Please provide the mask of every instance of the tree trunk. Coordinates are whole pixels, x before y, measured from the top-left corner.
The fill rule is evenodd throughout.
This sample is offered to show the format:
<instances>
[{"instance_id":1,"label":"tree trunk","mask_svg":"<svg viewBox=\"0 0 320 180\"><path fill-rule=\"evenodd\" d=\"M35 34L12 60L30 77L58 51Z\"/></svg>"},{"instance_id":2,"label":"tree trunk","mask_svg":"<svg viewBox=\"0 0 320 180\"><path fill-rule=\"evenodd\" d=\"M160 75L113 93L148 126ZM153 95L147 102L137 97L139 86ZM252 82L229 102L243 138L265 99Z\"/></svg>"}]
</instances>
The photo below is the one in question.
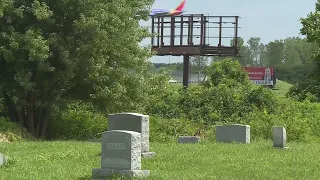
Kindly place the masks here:
<instances>
[{"instance_id":1,"label":"tree trunk","mask_svg":"<svg viewBox=\"0 0 320 180\"><path fill-rule=\"evenodd\" d=\"M12 122L16 122L20 124L21 127L26 127L28 132L34 136L38 138L45 138L46 136L48 123L49 123L50 108L48 107L43 108L41 107L35 107L35 103L34 102L35 98L33 92L28 92L27 95L26 99L27 103L26 107L17 108L11 100L9 96L4 92L3 94L4 98L4 102L9 111L10 119Z\"/></svg>"},{"instance_id":2,"label":"tree trunk","mask_svg":"<svg viewBox=\"0 0 320 180\"><path fill-rule=\"evenodd\" d=\"M34 118L34 108L33 97L34 99L33 94L33 92L28 92L27 97L27 104L28 102L26 110L27 111L26 124L28 132L32 134L32 135L36 135L35 132L34 121L35 123Z\"/></svg>"},{"instance_id":3,"label":"tree trunk","mask_svg":"<svg viewBox=\"0 0 320 180\"><path fill-rule=\"evenodd\" d=\"M24 107L22 108L21 109L17 111L17 117L19 121L21 127L25 127L24 115L25 111Z\"/></svg>"},{"instance_id":4,"label":"tree trunk","mask_svg":"<svg viewBox=\"0 0 320 180\"><path fill-rule=\"evenodd\" d=\"M44 108L42 112L42 118L41 129L40 138L42 138L46 137L47 128L49 119L50 108L46 107L48 108Z\"/></svg>"},{"instance_id":5,"label":"tree trunk","mask_svg":"<svg viewBox=\"0 0 320 180\"><path fill-rule=\"evenodd\" d=\"M39 137L40 135L40 127L42 119L42 115L41 111L42 109L41 107L35 108L37 107L34 107L35 119L34 117L35 121L35 126L36 136Z\"/></svg>"},{"instance_id":6,"label":"tree trunk","mask_svg":"<svg viewBox=\"0 0 320 180\"><path fill-rule=\"evenodd\" d=\"M5 103L8 109L9 116L11 121L13 122L17 122L16 111L15 107L14 107L13 103L7 93L3 92L4 100Z\"/></svg>"}]
</instances>

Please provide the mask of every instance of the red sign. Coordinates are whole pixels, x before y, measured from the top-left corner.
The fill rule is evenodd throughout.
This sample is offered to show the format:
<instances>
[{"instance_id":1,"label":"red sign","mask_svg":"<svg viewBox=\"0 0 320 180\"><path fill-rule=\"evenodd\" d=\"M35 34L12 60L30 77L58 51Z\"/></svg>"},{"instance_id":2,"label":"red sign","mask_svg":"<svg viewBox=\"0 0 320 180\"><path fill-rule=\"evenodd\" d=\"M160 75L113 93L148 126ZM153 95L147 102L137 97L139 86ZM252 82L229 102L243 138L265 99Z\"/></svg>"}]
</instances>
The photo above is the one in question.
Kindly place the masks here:
<instances>
[{"instance_id":1,"label":"red sign","mask_svg":"<svg viewBox=\"0 0 320 180\"><path fill-rule=\"evenodd\" d=\"M244 70L248 73L249 77L249 78L253 83L261 85L274 85L274 68L272 67L243 67Z\"/></svg>"}]
</instances>

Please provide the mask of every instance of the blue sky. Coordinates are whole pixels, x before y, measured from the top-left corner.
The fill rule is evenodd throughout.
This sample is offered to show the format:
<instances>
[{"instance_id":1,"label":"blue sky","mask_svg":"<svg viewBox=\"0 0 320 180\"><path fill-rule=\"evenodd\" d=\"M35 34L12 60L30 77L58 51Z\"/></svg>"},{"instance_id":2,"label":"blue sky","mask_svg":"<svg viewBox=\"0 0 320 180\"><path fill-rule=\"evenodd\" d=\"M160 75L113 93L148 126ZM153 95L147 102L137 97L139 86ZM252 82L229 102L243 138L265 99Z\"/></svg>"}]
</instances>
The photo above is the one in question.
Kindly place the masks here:
<instances>
[{"instance_id":1,"label":"blue sky","mask_svg":"<svg viewBox=\"0 0 320 180\"><path fill-rule=\"evenodd\" d=\"M299 36L301 24L298 20L302 17L306 17L309 12L314 11L316 0L187 0L185 8L186 14L208 14L213 16L234 15L240 16L239 25L241 27L239 30L239 36L243 38L246 42L251 37L260 37L263 44L278 39L283 39L287 37ZM181 0L156 0L152 8L157 8L170 9L174 8L179 4ZM166 56L164 57L154 57L150 60L153 62L159 62L168 63L170 57L170 62L182 62L182 57L172 57ZM151 40L145 40L142 44L148 44ZM146 24L150 25L152 24L148 23Z\"/></svg>"}]
</instances>

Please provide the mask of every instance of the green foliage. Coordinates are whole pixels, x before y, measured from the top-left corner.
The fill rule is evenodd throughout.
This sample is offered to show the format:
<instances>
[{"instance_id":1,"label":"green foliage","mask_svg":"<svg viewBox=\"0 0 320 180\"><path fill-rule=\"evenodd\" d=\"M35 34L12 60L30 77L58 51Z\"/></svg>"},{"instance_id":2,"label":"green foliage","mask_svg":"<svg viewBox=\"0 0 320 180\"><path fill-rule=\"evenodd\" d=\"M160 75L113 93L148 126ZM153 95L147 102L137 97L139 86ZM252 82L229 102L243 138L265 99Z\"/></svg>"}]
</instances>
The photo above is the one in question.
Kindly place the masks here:
<instances>
[{"instance_id":1,"label":"green foliage","mask_svg":"<svg viewBox=\"0 0 320 180\"><path fill-rule=\"evenodd\" d=\"M237 45L239 48L239 57L234 58L243 66L245 66L252 65L253 63L252 58L250 58L249 50L248 52L249 47L244 45L244 40L243 38L239 38L237 41L238 44ZM223 57L212 57L213 61L218 61L223 59ZM234 40L230 40L230 45L233 46L234 46Z\"/></svg>"},{"instance_id":2,"label":"green foliage","mask_svg":"<svg viewBox=\"0 0 320 180\"><path fill-rule=\"evenodd\" d=\"M320 122L318 118L320 114L319 110L316 109L316 107L320 107L318 104L294 102L293 100L283 99L279 101L279 111L275 113L269 113L265 111L258 111L258 110L245 114L242 118L242 123L247 124L251 126L251 136L254 139L272 139L272 126L282 126L286 128L287 134L287 138L291 141L304 141L309 142L320 138L318 131L319 126Z\"/></svg>"},{"instance_id":3,"label":"green foliage","mask_svg":"<svg viewBox=\"0 0 320 180\"><path fill-rule=\"evenodd\" d=\"M247 44L248 43L247 49L248 57L252 63L248 65L257 66L262 66L265 59L263 59L265 54L264 53L265 49L265 45L260 42L261 39L258 37L252 37L248 40Z\"/></svg>"},{"instance_id":4,"label":"green foliage","mask_svg":"<svg viewBox=\"0 0 320 180\"><path fill-rule=\"evenodd\" d=\"M320 93L319 90L319 82L317 77L308 76L308 78L304 81L299 81L297 84L290 88L289 92L287 93L287 97L289 97L299 101L304 101L306 100L312 102L319 102Z\"/></svg>"},{"instance_id":5,"label":"green foliage","mask_svg":"<svg viewBox=\"0 0 320 180\"><path fill-rule=\"evenodd\" d=\"M180 136L192 136L197 130L197 129L201 127L201 125L191 122L191 121L180 118L181 119L168 119L156 117L154 116L155 117L150 117L150 141L157 142L161 142L176 141L176 139Z\"/></svg>"},{"instance_id":6,"label":"green foliage","mask_svg":"<svg viewBox=\"0 0 320 180\"><path fill-rule=\"evenodd\" d=\"M141 113L150 114L150 140L158 142L176 141L176 137L184 135L194 135L199 129L201 132L200 136L208 140L213 141L215 136L215 126L222 124L231 124L238 123L251 125L251 136L252 140L267 139L272 139L272 126L283 126L287 129L288 141L309 141L320 139L319 128L320 130L320 118L319 105L308 102L295 102L294 100L278 98L270 89L257 86L252 84L238 62L230 59L226 59L222 61L216 62L208 67L207 74L209 77L209 82L201 85L189 87L187 90L174 88L168 83L169 77L166 71L154 74L148 79L148 83L152 86L146 95L148 99L145 103L146 108L141 110ZM52 136L56 138L77 139L83 139L100 138L102 133L107 127L107 118L103 115L94 111L94 107L88 104L81 103L77 102L69 105L66 110L56 113L52 121L50 132Z\"/></svg>"},{"instance_id":7,"label":"green foliage","mask_svg":"<svg viewBox=\"0 0 320 180\"><path fill-rule=\"evenodd\" d=\"M259 109L257 110L264 111L265 111L269 113L276 112L279 107L279 101L277 96L270 90L260 86L260 87L252 89L246 96L249 104L253 105Z\"/></svg>"},{"instance_id":8,"label":"green foliage","mask_svg":"<svg viewBox=\"0 0 320 180\"><path fill-rule=\"evenodd\" d=\"M213 63L207 68L207 74L209 78L209 82L196 86L192 86L185 90L181 89L175 92L171 89L163 96L153 96L153 102L157 102L156 105L150 104L147 113L158 117L156 123L152 121L151 128L154 128L152 133L156 133L159 138L165 140L175 138L177 133L182 134L189 134L197 128L203 129L206 139L209 135L211 140L214 140L214 133L215 125L240 123L241 124L247 124L251 126L251 138L255 140L272 138L272 126L283 126L287 129L288 141L310 141L320 139L319 132L319 119L320 111L316 108L320 105L307 102L296 102L291 99L286 99L280 98L269 89L254 85L248 80L248 77L241 67L239 63L230 59L225 60ZM185 124L184 129L180 129L181 123ZM195 129L190 129L190 124ZM166 118L174 118L172 121Z\"/></svg>"},{"instance_id":9,"label":"green foliage","mask_svg":"<svg viewBox=\"0 0 320 180\"><path fill-rule=\"evenodd\" d=\"M65 109L54 114L50 123L49 137L56 139L82 140L89 139L94 139L101 138L101 134L107 129L107 119L104 114L94 111L92 105L80 102L74 102L69 104Z\"/></svg>"},{"instance_id":10,"label":"green foliage","mask_svg":"<svg viewBox=\"0 0 320 180\"><path fill-rule=\"evenodd\" d=\"M81 100L93 103L98 108L110 113L122 110L127 111L139 109L145 100L149 75L147 59L151 56L150 48L139 47L139 42L149 35L147 28L140 26L139 22L147 17L147 11L135 18L135 13L142 9L148 9L152 4L153 0L127 0L107 1L93 0L77 1L61 0L51 1L47 0L41 1L28 1L24 0L16 1L8 0L0 2L0 94L6 94L5 106L10 107L12 121L21 118L21 116L14 117L15 114L28 114L22 119L29 132L38 137L44 135L50 110L56 105L60 105L65 99ZM44 116L36 120L33 115L33 111ZM40 127L37 133L35 127Z\"/></svg>"},{"instance_id":11,"label":"green foliage","mask_svg":"<svg viewBox=\"0 0 320 180\"><path fill-rule=\"evenodd\" d=\"M230 58L226 59L225 58L222 62L213 63L208 67L206 72L207 76L210 80L209 82L214 86L216 86L219 84L225 84L229 85L234 84L238 84L249 85L250 83L248 76L246 72L242 71L240 63L236 62Z\"/></svg>"},{"instance_id":12,"label":"green foliage","mask_svg":"<svg viewBox=\"0 0 320 180\"><path fill-rule=\"evenodd\" d=\"M27 132L25 128L21 128L19 125L12 122L10 122L8 118L0 117L0 139L3 138L6 140L10 141L8 142L22 141L24 140L33 139L31 135Z\"/></svg>"},{"instance_id":13,"label":"green foliage","mask_svg":"<svg viewBox=\"0 0 320 180\"><path fill-rule=\"evenodd\" d=\"M206 67L208 63L208 57L204 56L195 56L191 57L190 65L191 67L191 73L196 72L198 73L199 72L203 73L204 72Z\"/></svg>"},{"instance_id":14,"label":"green foliage","mask_svg":"<svg viewBox=\"0 0 320 180\"><path fill-rule=\"evenodd\" d=\"M295 86L291 88L289 94L288 92L288 96L298 100L300 101L304 101L305 100L315 102L319 102L320 98L320 75L320 53L318 48L317 51L316 51L312 53L314 62L314 67L310 68L310 72L306 78L298 82ZM308 14L306 18L302 18L301 21L303 27L301 29L301 34L306 35L306 37L307 41L316 44L316 47L319 47L320 43L320 28L318 24L318 23L320 19L319 13L318 13L320 9L320 1L318 0L315 7L315 12L312 12Z\"/></svg>"},{"instance_id":15,"label":"green foliage","mask_svg":"<svg viewBox=\"0 0 320 180\"><path fill-rule=\"evenodd\" d=\"M280 66L276 68L276 78L289 83L294 84L301 81L306 81L307 78L308 80L308 75L310 72L310 70L314 69L315 64L313 63L307 63L309 64L302 65L298 65L289 67L285 65Z\"/></svg>"},{"instance_id":16,"label":"green foliage","mask_svg":"<svg viewBox=\"0 0 320 180\"><path fill-rule=\"evenodd\" d=\"M148 92L147 98L148 98L145 102L146 107L143 113L147 113L151 115L155 114L155 115L159 114L164 115L161 117L170 118L179 117L180 115L180 110L174 105L178 103L179 97L179 92L173 87L169 84L169 78L168 71L167 71L163 69L161 72L154 74L150 77L149 84L150 88Z\"/></svg>"}]
</instances>

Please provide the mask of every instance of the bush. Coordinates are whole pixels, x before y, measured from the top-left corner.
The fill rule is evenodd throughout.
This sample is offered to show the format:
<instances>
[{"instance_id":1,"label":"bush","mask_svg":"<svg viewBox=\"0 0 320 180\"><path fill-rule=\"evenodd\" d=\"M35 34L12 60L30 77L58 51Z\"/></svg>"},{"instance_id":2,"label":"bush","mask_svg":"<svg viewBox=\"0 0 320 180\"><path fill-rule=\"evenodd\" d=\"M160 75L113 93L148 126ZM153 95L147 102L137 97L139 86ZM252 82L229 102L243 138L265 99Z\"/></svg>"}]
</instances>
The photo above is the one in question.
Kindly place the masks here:
<instances>
[{"instance_id":1,"label":"bush","mask_svg":"<svg viewBox=\"0 0 320 180\"><path fill-rule=\"evenodd\" d=\"M107 129L107 119L104 114L97 112L93 111L93 108L88 104L80 102L73 102L69 104L64 110L54 114L49 126L50 137L56 139L82 140L98 138L101 138L101 134Z\"/></svg>"},{"instance_id":2,"label":"bush","mask_svg":"<svg viewBox=\"0 0 320 180\"><path fill-rule=\"evenodd\" d=\"M162 117L167 118L172 118L181 117L181 113L180 109L176 106L174 106L178 103L180 95L176 88L175 88L169 84L169 79L168 72L164 70L161 70L158 74L154 75L149 82L151 88L150 89L148 95L148 101L144 104L146 105L145 112L142 112L151 115L162 115Z\"/></svg>"},{"instance_id":3,"label":"bush","mask_svg":"<svg viewBox=\"0 0 320 180\"><path fill-rule=\"evenodd\" d=\"M257 86L252 84L238 62L227 59L216 63L209 66L207 70L208 82L197 86L192 86L187 89L178 89L170 86L166 72L153 76L149 81L151 87L145 97L148 101L141 107L141 113L150 115L150 141L164 142L177 140L178 136L191 135L199 135L203 138L210 140L215 140L215 126L223 124L246 124L251 126L251 140L272 139L272 126L284 126L287 131L287 137L289 141L311 141L320 139L320 104L310 102L313 96L307 94L304 102L298 102L292 99L282 99L276 96L270 89ZM49 128L51 137L56 138L80 140L95 138L100 138L102 133L107 129L107 119L104 114L94 111L94 108L89 104L78 102L72 102L62 111L58 111L54 115Z\"/></svg>"},{"instance_id":4,"label":"bush","mask_svg":"<svg viewBox=\"0 0 320 180\"><path fill-rule=\"evenodd\" d=\"M210 65L207 70L208 82L198 86L192 86L187 89L173 92L171 90L164 96L153 97L153 102L156 102L156 106L148 108L151 115L157 116L156 121L152 120L150 127L152 130L151 134L152 140L163 141L171 139L176 139L178 135L192 135L197 128L203 129L203 136L212 140L214 139L215 126L222 124L233 124L237 123L251 125L251 140L268 139L272 139L272 126L284 126L287 131L287 137L289 141L310 141L320 139L320 105L308 101L302 102L298 102L291 99L283 99L278 97L269 89L254 85L250 82L238 62L227 59Z\"/></svg>"},{"instance_id":5,"label":"bush","mask_svg":"<svg viewBox=\"0 0 320 180\"><path fill-rule=\"evenodd\" d=\"M277 79L287 82L291 84L294 84L300 81L305 81L306 78L310 72L310 70L314 68L315 64L316 63L306 63L308 64L298 65L292 66L292 67L287 65L283 65L276 67L276 73Z\"/></svg>"},{"instance_id":6,"label":"bush","mask_svg":"<svg viewBox=\"0 0 320 180\"><path fill-rule=\"evenodd\" d=\"M29 134L25 128L22 128L17 124L9 121L9 119L4 117L0 117L0 139L2 138L10 142L21 141L31 139L33 139L31 135Z\"/></svg>"},{"instance_id":7,"label":"bush","mask_svg":"<svg viewBox=\"0 0 320 180\"><path fill-rule=\"evenodd\" d=\"M220 84L228 84L229 86L246 85L251 85L251 83L248 76L246 72L242 70L240 63L230 58L227 58L222 61L213 63L207 68L206 72L206 74L209 79L208 83L209 81L213 86L217 86Z\"/></svg>"},{"instance_id":8,"label":"bush","mask_svg":"<svg viewBox=\"0 0 320 180\"><path fill-rule=\"evenodd\" d=\"M212 126L209 128L204 125L201 123L196 123L182 118L178 119L169 119L154 116L150 117L150 141L153 142L160 142L177 141L178 136L191 136L195 135L212 140L212 136L214 138L212 135L214 131Z\"/></svg>"}]
</instances>

